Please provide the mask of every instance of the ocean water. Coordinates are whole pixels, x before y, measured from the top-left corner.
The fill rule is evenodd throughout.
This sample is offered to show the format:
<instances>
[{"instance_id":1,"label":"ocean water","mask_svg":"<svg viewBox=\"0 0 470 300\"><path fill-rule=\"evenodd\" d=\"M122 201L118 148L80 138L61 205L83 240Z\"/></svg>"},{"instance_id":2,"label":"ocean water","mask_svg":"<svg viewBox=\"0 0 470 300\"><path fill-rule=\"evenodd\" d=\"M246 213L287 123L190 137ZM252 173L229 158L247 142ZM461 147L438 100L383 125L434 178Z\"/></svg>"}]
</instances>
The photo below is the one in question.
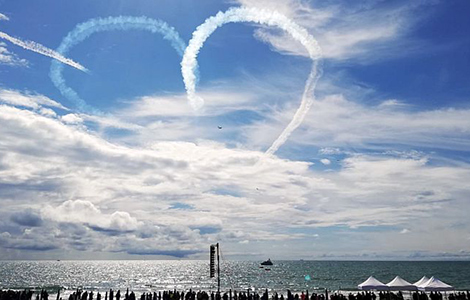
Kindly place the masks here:
<instances>
[{"instance_id":1,"label":"ocean water","mask_svg":"<svg viewBox=\"0 0 470 300\"><path fill-rule=\"evenodd\" d=\"M217 288L217 280L209 277L209 261L0 261L0 288L45 288L53 292L60 288L70 291L77 288L99 291L104 291L111 288L124 290L128 288L137 292L166 290L175 288L179 290L213 290ZM273 266L261 268L259 262L241 261L221 261L221 290L244 290L248 289L260 291L266 289L284 293L288 289L295 291L322 289L337 290L354 290L357 285L372 275L386 284L397 275L413 283L424 275L436 277L458 289L470 289L470 262L459 262L455 261L441 262L337 261L275 261ZM310 280L306 280L306 275L310 275Z\"/></svg>"}]
</instances>

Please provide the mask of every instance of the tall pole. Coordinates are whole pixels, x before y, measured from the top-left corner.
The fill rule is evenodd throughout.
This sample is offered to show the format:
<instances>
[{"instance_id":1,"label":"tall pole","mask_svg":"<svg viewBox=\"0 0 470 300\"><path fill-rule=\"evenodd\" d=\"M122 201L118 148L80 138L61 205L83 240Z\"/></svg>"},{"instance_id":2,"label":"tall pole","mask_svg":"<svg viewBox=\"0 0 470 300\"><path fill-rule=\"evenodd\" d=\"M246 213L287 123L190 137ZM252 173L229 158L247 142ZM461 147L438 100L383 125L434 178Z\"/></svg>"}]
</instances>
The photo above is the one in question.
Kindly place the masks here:
<instances>
[{"instance_id":1,"label":"tall pole","mask_svg":"<svg viewBox=\"0 0 470 300\"><path fill-rule=\"evenodd\" d=\"M218 263L217 267L217 271L218 287L218 292L220 292L220 268L219 251L219 243L215 244L217 245L217 263Z\"/></svg>"}]
</instances>

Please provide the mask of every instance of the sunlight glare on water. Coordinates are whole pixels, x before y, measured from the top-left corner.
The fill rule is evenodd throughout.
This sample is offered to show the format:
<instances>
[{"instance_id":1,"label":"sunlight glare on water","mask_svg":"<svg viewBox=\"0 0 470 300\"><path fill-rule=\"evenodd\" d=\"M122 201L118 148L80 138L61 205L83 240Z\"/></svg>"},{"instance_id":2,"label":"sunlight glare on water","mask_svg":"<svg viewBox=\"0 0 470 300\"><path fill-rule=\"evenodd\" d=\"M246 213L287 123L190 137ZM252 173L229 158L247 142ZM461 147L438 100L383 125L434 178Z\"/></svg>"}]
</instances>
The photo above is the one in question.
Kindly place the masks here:
<instances>
[{"instance_id":1,"label":"sunlight glare on water","mask_svg":"<svg viewBox=\"0 0 470 300\"><path fill-rule=\"evenodd\" d=\"M185 261L157 261L0 261L0 288L30 288L43 287L54 292L60 287L70 291L76 288L103 291L111 288L124 290L128 288L137 292L166 290L170 289L185 290L213 290L217 288L217 280L209 277L209 262L189 260ZM435 276L459 289L470 288L470 262L384 262L298 261L280 261L269 267L260 267L259 262L239 261L229 261L221 263L221 290L245 290L249 288L259 291L264 290L284 292L288 289L298 291L307 289L326 288L331 290L344 289L353 289L361 282L371 275L386 283L398 275L411 282L415 282L423 276ZM310 279L306 280L306 274Z\"/></svg>"}]
</instances>

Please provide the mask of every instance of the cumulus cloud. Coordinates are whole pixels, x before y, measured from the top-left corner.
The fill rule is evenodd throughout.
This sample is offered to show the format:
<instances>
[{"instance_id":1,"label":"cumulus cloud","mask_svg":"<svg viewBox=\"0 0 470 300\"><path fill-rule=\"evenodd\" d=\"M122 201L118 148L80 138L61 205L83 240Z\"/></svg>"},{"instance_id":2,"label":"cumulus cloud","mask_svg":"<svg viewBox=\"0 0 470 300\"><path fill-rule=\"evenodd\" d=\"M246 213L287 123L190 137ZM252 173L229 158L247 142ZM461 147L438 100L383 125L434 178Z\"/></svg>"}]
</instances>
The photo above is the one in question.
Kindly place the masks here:
<instances>
[{"instance_id":1,"label":"cumulus cloud","mask_svg":"<svg viewBox=\"0 0 470 300\"><path fill-rule=\"evenodd\" d=\"M41 237L31 230L26 230L20 237L14 236L7 232L0 233L0 246L7 249L11 249L31 251L47 251L57 249L58 245L54 241L43 239Z\"/></svg>"},{"instance_id":2,"label":"cumulus cloud","mask_svg":"<svg viewBox=\"0 0 470 300\"><path fill-rule=\"evenodd\" d=\"M40 215L33 211L29 209L29 210L22 211L14 213L11 216L11 220L19 225L23 226L34 227L41 226L43 222L42 218Z\"/></svg>"},{"instance_id":3,"label":"cumulus cloud","mask_svg":"<svg viewBox=\"0 0 470 300\"><path fill-rule=\"evenodd\" d=\"M94 204L89 201L77 200L69 200L56 207L48 207L43 210L43 215L52 220L59 222L67 222L85 224L93 229L111 232L123 232L136 230L140 224L135 218L131 217L128 212L116 211L111 214L103 214Z\"/></svg>"},{"instance_id":4,"label":"cumulus cloud","mask_svg":"<svg viewBox=\"0 0 470 300\"><path fill-rule=\"evenodd\" d=\"M68 124L79 124L83 122L83 120L79 115L71 113L72 114L68 114L63 116L62 115L60 119L64 122Z\"/></svg>"},{"instance_id":5,"label":"cumulus cloud","mask_svg":"<svg viewBox=\"0 0 470 300\"><path fill-rule=\"evenodd\" d=\"M13 213L0 209L1 248L8 249L48 250L125 253L131 255L156 255L180 257L200 257L210 243L221 241L234 253L248 252L257 255L253 249L269 249L262 245L302 244L306 240L333 235L340 240L348 234L335 232L344 231L351 235L363 228L391 228L380 235L367 235L373 240L382 242L383 237L393 237L396 244L411 251L418 247L411 239L422 241L437 231L445 232L452 222L467 219L469 188L461 183L470 181L469 166L459 161L446 165L435 165L425 153L409 151L384 151L368 154L353 154L340 150L345 144L327 141L320 155L342 155L340 167L328 172L314 170L312 163L279 158L242 147L229 147L224 143L211 140L198 140L191 142L157 140L131 146L105 140L100 134L83 125L76 127L75 116L44 115L29 106L0 105L0 198ZM396 124L389 109L385 112L379 109L370 110L337 97L337 100L325 99L325 112L341 107L352 108L361 112L360 122L351 117L344 130L367 127L379 118L382 124ZM449 242L446 246L430 244L428 248L451 252L466 245L457 235L447 235ZM23 103L37 103L36 96L19 92ZM414 232L400 235L400 229L412 227ZM425 227L430 219L440 219L430 228ZM307 126L327 126L309 120ZM316 131L310 129L311 134L303 136L305 143ZM336 121L335 114L332 110L326 117ZM401 111L398 117L411 113ZM458 232L463 233L468 228L464 226ZM288 258L289 252L278 252ZM26 213L24 207L33 207ZM331 136L340 134L332 130Z\"/></svg>"}]
</instances>

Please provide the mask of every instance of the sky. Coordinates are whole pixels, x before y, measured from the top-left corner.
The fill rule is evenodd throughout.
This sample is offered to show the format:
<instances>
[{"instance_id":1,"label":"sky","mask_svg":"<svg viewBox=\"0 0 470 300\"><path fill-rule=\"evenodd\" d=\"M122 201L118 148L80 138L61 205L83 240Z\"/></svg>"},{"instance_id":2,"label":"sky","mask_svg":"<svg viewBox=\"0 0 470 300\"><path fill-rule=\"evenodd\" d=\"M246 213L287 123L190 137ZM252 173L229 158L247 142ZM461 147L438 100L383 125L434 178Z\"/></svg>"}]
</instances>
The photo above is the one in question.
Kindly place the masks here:
<instances>
[{"instance_id":1,"label":"sky","mask_svg":"<svg viewBox=\"0 0 470 300\"><path fill-rule=\"evenodd\" d=\"M202 0L0 1L0 69L0 258L5 259L208 259L210 244L220 242L224 258L242 260L286 259L353 260L470 260L470 25L468 1L412 1Z\"/></svg>"}]
</instances>

